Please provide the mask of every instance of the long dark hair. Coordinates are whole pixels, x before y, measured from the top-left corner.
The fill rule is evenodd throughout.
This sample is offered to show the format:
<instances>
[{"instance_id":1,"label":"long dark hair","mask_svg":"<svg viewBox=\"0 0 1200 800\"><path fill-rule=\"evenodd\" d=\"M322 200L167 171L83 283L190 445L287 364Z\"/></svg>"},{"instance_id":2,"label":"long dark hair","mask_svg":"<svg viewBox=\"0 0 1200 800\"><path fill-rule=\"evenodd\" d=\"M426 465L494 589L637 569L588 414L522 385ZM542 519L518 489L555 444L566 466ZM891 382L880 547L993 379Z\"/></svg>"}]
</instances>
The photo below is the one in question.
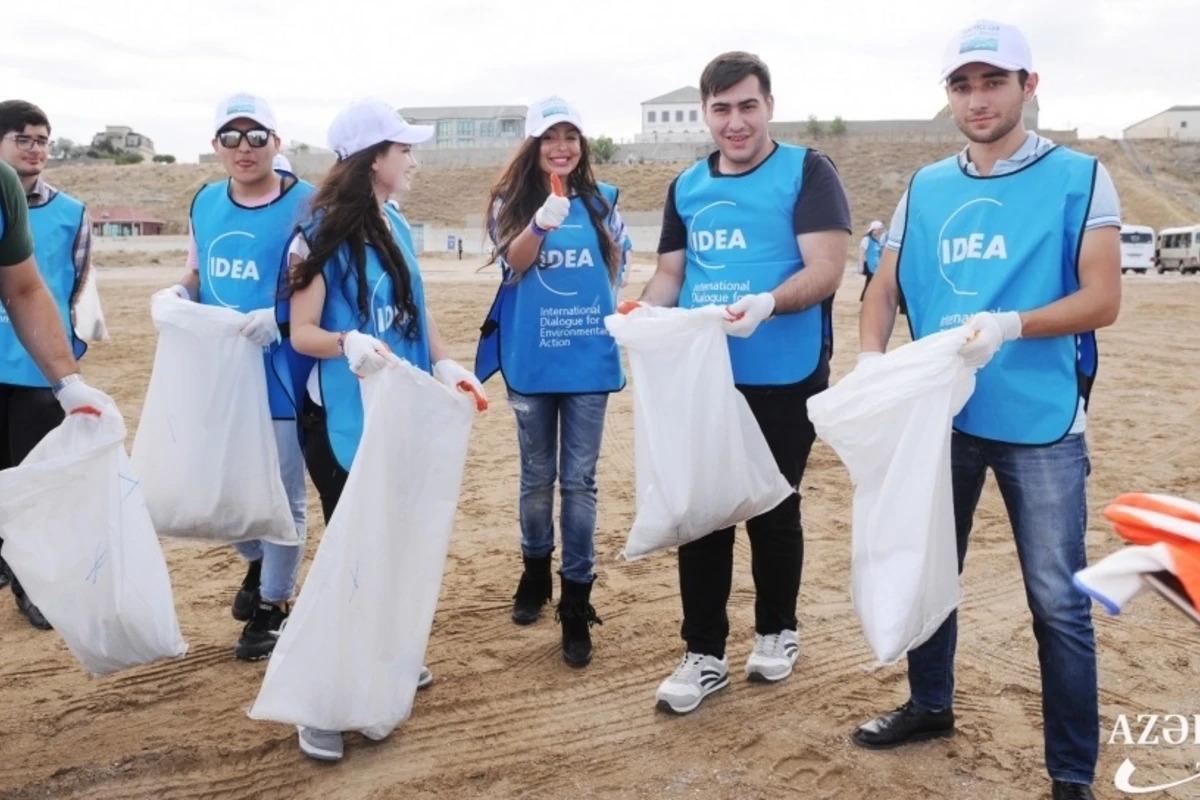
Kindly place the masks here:
<instances>
[{"instance_id":1,"label":"long dark hair","mask_svg":"<svg viewBox=\"0 0 1200 800\"><path fill-rule=\"evenodd\" d=\"M319 222L309 242L310 256L290 270L289 287L292 292L307 288L323 271L325 265L344 244L350 249L350 266L357 281L357 297L351 298L348 293L349 271L343 276L341 290L356 303L361 325L370 319L366 270L366 245L373 247L383 267L392 279L396 306L401 312L392 324L410 339L419 336L419 314L413 296L411 275L406 261L385 221L373 188L372 166L377 156L385 154L393 143L383 142L335 163L310 202L311 214Z\"/></svg>"},{"instance_id":2,"label":"long dark hair","mask_svg":"<svg viewBox=\"0 0 1200 800\"><path fill-rule=\"evenodd\" d=\"M540 167L541 137L529 137L519 149L498 182L491 190L485 219L489 219L499 199L501 205L496 224L497 247L489 264L494 263L529 223L547 197L546 178ZM601 247L603 258L608 268L610 282L615 282L621 259L621 248L608 231L606 220L612 209L599 189L590 164L590 150L587 138L580 134L580 160L568 177L567 191L573 190L583 201Z\"/></svg>"}]
</instances>

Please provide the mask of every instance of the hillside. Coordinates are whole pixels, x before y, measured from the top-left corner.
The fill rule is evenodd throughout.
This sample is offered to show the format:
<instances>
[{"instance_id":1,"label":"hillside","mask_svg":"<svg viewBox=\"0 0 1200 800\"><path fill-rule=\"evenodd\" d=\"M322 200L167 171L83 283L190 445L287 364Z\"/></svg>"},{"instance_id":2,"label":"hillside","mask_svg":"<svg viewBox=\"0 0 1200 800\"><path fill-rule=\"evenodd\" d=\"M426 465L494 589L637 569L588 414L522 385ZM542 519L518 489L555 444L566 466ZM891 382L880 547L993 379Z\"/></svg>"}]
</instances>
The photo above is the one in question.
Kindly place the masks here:
<instances>
[{"instance_id":1,"label":"hillside","mask_svg":"<svg viewBox=\"0 0 1200 800\"><path fill-rule=\"evenodd\" d=\"M1100 158L1112 175L1121 197L1125 221L1160 227L1200 220L1200 144L1142 140L1133 151L1144 167L1136 167L1117 141L1099 139L1078 141L1074 146ZM59 166L50 172L50 181L93 205L126 203L151 211L167 221L167 233L183 233L192 196L203 183L222 177L218 165L141 165ZM814 144L833 159L849 191L857 235L873 219L888 220L914 169L954 152L944 144L923 142L881 142L872 139L822 139ZM500 172L497 168L431 168L420 171L404 212L413 220L461 225L466 215L483 213L489 188ZM621 207L627 211L655 211L661 208L669 181L686 165L680 164L649 164L641 165L600 165L596 176L621 188ZM304 175L311 180L319 180L320 175Z\"/></svg>"}]
</instances>

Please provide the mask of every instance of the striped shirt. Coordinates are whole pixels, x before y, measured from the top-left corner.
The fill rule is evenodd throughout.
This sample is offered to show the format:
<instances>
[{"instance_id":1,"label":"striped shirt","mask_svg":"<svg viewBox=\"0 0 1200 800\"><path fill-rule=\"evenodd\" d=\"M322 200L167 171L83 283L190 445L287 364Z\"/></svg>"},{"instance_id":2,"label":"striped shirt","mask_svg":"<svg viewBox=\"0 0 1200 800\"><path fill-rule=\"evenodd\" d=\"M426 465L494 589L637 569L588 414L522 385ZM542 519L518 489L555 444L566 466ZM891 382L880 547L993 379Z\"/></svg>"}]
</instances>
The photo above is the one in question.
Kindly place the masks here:
<instances>
[{"instance_id":1,"label":"striped shirt","mask_svg":"<svg viewBox=\"0 0 1200 800\"><path fill-rule=\"evenodd\" d=\"M87 279L91 264L90 256L92 240L89 214L85 208L80 227L73 246L73 261L75 276L75 287L70 300L70 307L74 308L79 295ZM39 175L32 187L25 194L30 210L47 204L60 192Z\"/></svg>"}]
</instances>

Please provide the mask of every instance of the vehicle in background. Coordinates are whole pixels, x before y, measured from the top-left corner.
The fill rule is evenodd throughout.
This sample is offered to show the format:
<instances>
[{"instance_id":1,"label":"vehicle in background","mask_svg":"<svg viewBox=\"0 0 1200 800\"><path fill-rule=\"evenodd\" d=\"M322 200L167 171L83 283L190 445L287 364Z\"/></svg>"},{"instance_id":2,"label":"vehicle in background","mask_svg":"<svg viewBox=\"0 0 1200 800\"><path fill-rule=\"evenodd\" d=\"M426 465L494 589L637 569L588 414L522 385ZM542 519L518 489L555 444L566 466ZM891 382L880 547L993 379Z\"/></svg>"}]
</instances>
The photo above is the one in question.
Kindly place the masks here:
<instances>
[{"instance_id":1,"label":"vehicle in background","mask_svg":"<svg viewBox=\"0 0 1200 800\"><path fill-rule=\"evenodd\" d=\"M1121 274L1132 272L1143 274L1155 266L1155 258L1156 254L1154 229L1148 226L1128 224L1121 226L1120 232L1121 254Z\"/></svg>"},{"instance_id":2,"label":"vehicle in background","mask_svg":"<svg viewBox=\"0 0 1200 800\"><path fill-rule=\"evenodd\" d=\"M1158 249L1157 272L1161 274L1168 270L1178 270L1182 274L1200 272L1200 225L1162 229L1158 235Z\"/></svg>"}]
</instances>

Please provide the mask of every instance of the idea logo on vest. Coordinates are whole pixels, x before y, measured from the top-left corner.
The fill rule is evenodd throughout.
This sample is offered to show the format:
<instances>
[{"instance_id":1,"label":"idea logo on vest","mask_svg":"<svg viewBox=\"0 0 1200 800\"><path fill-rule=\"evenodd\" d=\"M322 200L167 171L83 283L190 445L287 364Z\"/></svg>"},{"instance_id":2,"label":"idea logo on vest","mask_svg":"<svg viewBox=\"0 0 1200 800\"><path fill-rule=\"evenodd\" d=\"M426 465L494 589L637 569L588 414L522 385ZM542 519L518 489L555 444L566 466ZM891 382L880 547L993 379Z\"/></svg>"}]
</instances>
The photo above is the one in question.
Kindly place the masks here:
<instances>
[{"instance_id":1,"label":"idea logo on vest","mask_svg":"<svg viewBox=\"0 0 1200 800\"><path fill-rule=\"evenodd\" d=\"M938 235L937 256L940 273L955 295L974 296L979 294L980 284L987 284L987 275L978 274L980 270L987 271L989 261L1007 261L1008 249L1004 234L989 231L985 221L991 211L1003 204L993 198L978 198L965 203L953 212L943 225Z\"/></svg>"},{"instance_id":2,"label":"idea logo on vest","mask_svg":"<svg viewBox=\"0 0 1200 800\"><path fill-rule=\"evenodd\" d=\"M725 269L728 251L746 251L748 247L744 231L726 218L736 213L737 202L721 200L711 203L700 210L689 220L688 231L688 238L695 262L700 266L709 269Z\"/></svg>"},{"instance_id":3,"label":"idea logo on vest","mask_svg":"<svg viewBox=\"0 0 1200 800\"><path fill-rule=\"evenodd\" d=\"M217 237L210 243L206 255L206 272L212 297L225 307L237 310L253 310L253 308L242 309L243 299L247 294L246 289L233 282L258 282L260 278L259 268L252 254L255 249L255 235L245 231L230 231Z\"/></svg>"}]
</instances>

